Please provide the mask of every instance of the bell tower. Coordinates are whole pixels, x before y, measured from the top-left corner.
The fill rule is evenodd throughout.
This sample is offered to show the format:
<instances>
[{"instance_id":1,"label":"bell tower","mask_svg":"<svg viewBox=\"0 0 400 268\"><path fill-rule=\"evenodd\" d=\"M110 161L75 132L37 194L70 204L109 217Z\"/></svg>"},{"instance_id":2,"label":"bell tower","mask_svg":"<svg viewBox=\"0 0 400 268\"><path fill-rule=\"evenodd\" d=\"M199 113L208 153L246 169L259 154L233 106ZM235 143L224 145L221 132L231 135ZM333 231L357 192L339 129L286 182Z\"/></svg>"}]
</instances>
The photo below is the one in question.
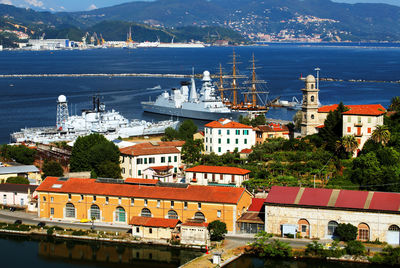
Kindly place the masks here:
<instances>
[{"instance_id":1,"label":"bell tower","mask_svg":"<svg viewBox=\"0 0 400 268\"><path fill-rule=\"evenodd\" d=\"M305 87L302 91L303 95L302 112L301 135L302 137L314 134L318 132L316 128L319 124L318 113L318 105L319 101L318 96L319 88L316 87L316 78L312 75L308 75L305 80Z\"/></svg>"}]
</instances>

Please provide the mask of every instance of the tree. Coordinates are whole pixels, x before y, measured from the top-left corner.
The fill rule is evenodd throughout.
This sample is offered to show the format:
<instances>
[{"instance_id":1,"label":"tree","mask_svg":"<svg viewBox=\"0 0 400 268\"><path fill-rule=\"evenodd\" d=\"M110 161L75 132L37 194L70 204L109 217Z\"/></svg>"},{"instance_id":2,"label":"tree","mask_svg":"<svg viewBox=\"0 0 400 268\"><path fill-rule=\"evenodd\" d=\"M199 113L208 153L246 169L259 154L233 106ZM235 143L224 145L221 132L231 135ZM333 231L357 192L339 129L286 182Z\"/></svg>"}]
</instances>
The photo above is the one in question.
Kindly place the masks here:
<instances>
[{"instance_id":1,"label":"tree","mask_svg":"<svg viewBox=\"0 0 400 268\"><path fill-rule=\"evenodd\" d=\"M49 176L60 177L62 177L64 173L64 171L62 167L58 162L54 161L45 161L42 168L43 173L44 173L42 177L45 178Z\"/></svg>"},{"instance_id":2,"label":"tree","mask_svg":"<svg viewBox=\"0 0 400 268\"><path fill-rule=\"evenodd\" d=\"M337 151L342 150L342 148L345 152L353 154L353 153L358 147L358 143L354 135L347 135L343 137L340 140L336 141L336 147Z\"/></svg>"},{"instance_id":3,"label":"tree","mask_svg":"<svg viewBox=\"0 0 400 268\"><path fill-rule=\"evenodd\" d=\"M121 170L116 168L119 163L120 152L117 146L113 143L107 140L104 136L97 134L93 134L83 137L78 137L72 149L72 154L70 160L70 167L72 172L86 171L90 171L96 176L103 177L107 177L118 178L121 176L116 173ZM107 168L112 168L108 172ZM111 166L110 162L115 164Z\"/></svg>"},{"instance_id":4,"label":"tree","mask_svg":"<svg viewBox=\"0 0 400 268\"><path fill-rule=\"evenodd\" d=\"M163 141L171 141L179 139L179 136L178 131L171 127L169 127L165 129L164 136L160 139Z\"/></svg>"},{"instance_id":5,"label":"tree","mask_svg":"<svg viewBox=\"0 0 400 268\"><path fill-rule=\"evenodd\" d=\"M263 231L261 231L255 235L256 241L251 244L250 245L255 253L262 257L268 257L287 258L292 256L292 249L289 244L276 239L272 240L271 241L272 235L267 233Z\"/></svg>"},{"instance_id":6,"label":"tree","mask_svg":"<svg viewBox=\"0 0 400 268\"><path fill-rule=\"evenodd\" d=\"M389 245L384 248L383 248L382 252L378 253L377 253L372 257L374 258L369 259L372 263L383 264L394 266L399 266L400 264L400 247L393 247Z\"/></svg>"},{"instance_id":7,"label":"tree","mask_svg":"<svg viewBox=\"0 0 400 268\"><path fill-rule=\"evenodd\" d=\"M24 177L16 176L18 177L11 177L7 178L6 183L19 184L28 184L30 183L28 179Z\"/></svg>"},{"instance_id":8,"label":"tree","mask_svg":"<svg viewBox=\"0 0 400 268\"><path fill-rule=\"evenodd\" d=\"M335 232L339 237L341 241L345 241L345 242L354 240L357 238L358 228L353 225L349 223L348 224L340 223L335 230Z\"/></svg>"},{"instance_id":9,"label":"tree","mask_svg":"<svg viewBox=\"0 0 400 268\"><path fill-rule=\"evenodd\" d=\"M181 153L182 155L182 159L188 164L192 164L200 160L202 150L204 149L203 140L195 139L197 140L189 139L188 139L182 147Z\"/></svg>"},{"instance_id":10,"label":"tree","mask_svg":"<svg viewBox=\"0 0 400 268\"><path fill-rule=\"evenodd\" d=\"M210 237L212 241L219 241L223 240L225 235L227 232L226 223L222 222L218 220L216 220L208 224L208 230L210 233Z\"/></svg>"},{"instance_id":11,"label":"tree","mask_svg":"<svg viewBox=\"0 0 400 268\"><path fill-rule=\"evenodd\" d=\"M179 126L178 133L180 139L183 140L193 140L193 136L197 131L198 127L194 124L193 120L187 119L189 120L186 120Z\"/></svg>"},{"instance_id":12,"label":"tree","mask_svg":"<svg viewBox=\"0 0 400 268\"><path fill-rule=\"evenodd\" d=\"M390 133L387 126L383 125L379 125L381 126L377 126L372 133L371 138L374 141L383 145L383 146L387 144L389 142L391 134Z\"/></svg>"},{"instance_id":13,"label":"tree","mask_svg":"<svg viewBox=\"0 0 400 268\"><path fill-rule=\"evenodd\" d=\"M396 96L392 98L391 103L389 107L389 110L392 111L400 111L400 97L398 96Z\"/></svg>"},{"instance_id":14,"label":"tree","mask_svg":"<svg viewBox=\"0 0 400 268\"><path fill-rule=\"evenodd\" d=\"M359 256L361 256L365 254L365 247L362 242L354 240L347 242L347 244L345 248L346 253L350 255Z\"/></svg>"},{"instance_id":15,"label":"tree","mask_svg":"<svg viewBox=\"0 0 400 268\"><path fill-rule=\"evenodd\" d=\"M14 160L19 163L27 165L32 165L35 159L36 151L35 149L31 149L23 145L15 146L6 145L2 145L1 148L1 155L4 159L9 160Z\"/></svg>"},{"instance_id":16,"label":"tree","mask_svg":"<svg viewBox=\"0 0 400 268\"><path fill-rule=\"evenodd\" d=\"M302 119L302 112L300 109L299 112L298 110L294 116L293 116L294 128L295 130L299 130L301 129Z\"/></svg>"}]
</instances>

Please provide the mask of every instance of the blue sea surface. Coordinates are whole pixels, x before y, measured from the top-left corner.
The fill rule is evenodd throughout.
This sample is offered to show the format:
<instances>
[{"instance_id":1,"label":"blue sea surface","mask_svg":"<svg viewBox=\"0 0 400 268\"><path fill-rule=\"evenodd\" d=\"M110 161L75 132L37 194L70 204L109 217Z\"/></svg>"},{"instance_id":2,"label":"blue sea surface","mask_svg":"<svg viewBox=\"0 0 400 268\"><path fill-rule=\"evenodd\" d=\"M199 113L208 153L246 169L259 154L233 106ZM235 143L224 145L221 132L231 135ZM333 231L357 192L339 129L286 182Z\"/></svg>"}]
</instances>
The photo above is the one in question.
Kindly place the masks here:
<instances>
[{"instance_id":1,"label":"blue sea surface","mask_svg":"<svg viewBox=\"0 0 400 268\"><path fill-rule=\"evenodd\" d=\"M400 81L400 48L396 46L371 46L367 45L342 47L323 45L316 46L285 44L274 44L267 46L229 47L212 47L201 49L179 49L167 48L127 50L123 49L104 49L60 51L0 51L0 74L95 73L154 73L191 74L193 66L196 74L208 70L212 73L218 73L220 62L226 74L231 70L232 54L234 49L238 57L238 69L240 74L250 75L250 60L253 52L256 60L258 78L266 81L270 99L280 96L282 100L301 99L301 90L303 83L298 77L316 73L313 68L321 68L320 76L344 79L356 79L386 81ZM129 119L164 120L171 117L144 113L139 102L144 100L155 99L163 90L178 87L181 79L161 78L109 77L75 77L41 78L0 78L0 143L10 142L9 134L25 127L54 126L56 119L56 101L58 96L62 94L66 95L69 103L69 108L72 114L79 114L81 109L90 108L92 95L99 93L107 108L116 110ZM365 104L380 103L387 108L392 97L399 95L400 83L372 83L320 82L320 101L323 105L337 103L341 101L346 104ZM271 109L266 117L279 118L289 120L294 116L294 111L283 109ZM152 89L159 84L163 89ZM199 87L201 81L196 81Z\"/></svg>"}]
</instances>

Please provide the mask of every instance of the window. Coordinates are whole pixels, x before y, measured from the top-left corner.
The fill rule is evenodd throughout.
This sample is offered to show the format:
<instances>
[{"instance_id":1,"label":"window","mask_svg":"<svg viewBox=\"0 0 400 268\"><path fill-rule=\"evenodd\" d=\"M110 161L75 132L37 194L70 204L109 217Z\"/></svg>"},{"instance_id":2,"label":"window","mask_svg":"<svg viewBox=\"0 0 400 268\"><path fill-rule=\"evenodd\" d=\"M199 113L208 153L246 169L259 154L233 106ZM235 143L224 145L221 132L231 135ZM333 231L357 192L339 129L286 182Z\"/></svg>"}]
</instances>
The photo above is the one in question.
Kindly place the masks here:
<instances>
[{"instance_id":1,"label":"window","mask_svg":"<svg viewBox=\"0 0 400 268\"><path fill-rule=\"evenodd\" d=\"M177 169L178 168L174 167L174 173L177 173Z\"/></svg>"},{"instance_id":2,"label":"window","mask_svg":"<svg viewBox=\"0 0 400 268\"><path fill-rule=\"evenodd\" d=\"M210 153L212 150L212 146L210 146Z\"/></svg>"},{"instance_id":3,"label":"window","mask_svg":"<svg viewBox=\"0 0 400 268\"><path fill-rule=\"evenodd\" d=\"M96 201L97 200L96 196L93 196L93 201Z\"/></svg>"},{"instance_id":4,"label":"window","mask_svg":"<svg viewBox=\"0 0 400 268\"><path fill-rule=\"evenodd\" d=\"M149 233L152 234L152 228L149 228Z\"/></svg>"},{"instance_id":5,"label":"window","mask_svg":"<svg viewBox=\"0 0 400 268\"><path fill-rule=\"evenodd\" d=\"M51 197L50 201L51 203L54 202L54 197ZM70 198L69 199L70 201Z\"/></svg>"},{"instance_id":6,"label":"window","mask_svg":"<svg viewBox=\"0 0 400 268\"><path fill-rule=\"evenodd\" d=\"M371 117L368 117L368 123L371 123L372 119L371 121Z\"/></svg>"},{"instance_id":7,"label":"window","mask_svg":"<svg viewBox=\"0 0 400 268\"><path fill-rule=\"evenodd\" d=\"M122 173L125 174L125 168L122 168Z\"/></svg>"},{"instance_id":8,"label":"window","mask_svg":"<svg viewBox=\"0 0 400 268\"><path fill-rule=\"evenodd\" d=\"M198 205L198 209L201 209L201 203L199 201Z\"/></svg>"},{"instance_id":9,"label":"window","mask_svg":"<svg viewBox=\"0 0 400 268\"><path fill-rule=\"evenodd\" d=\"M247 144L247 139L244 139L244 144Z\"/></svg>"},{"instance_id":10,"label":"window","mask_svg":"<svg viewBox=\"0 0 400 268\"><path fill-rule=\"evenodd\" d=\"M84 197L84 195L80 195L80 200L83 201Z\"/></svg>"},{"instance_id":11,"label":"window","mask_svg":"<svg viewBox=\"0 0 400 268\"><path fill-rule=\"evenodd\" d=\"M24 198L21 198L20 201L20 205L23 206L24 206Z\"/></svg>"},{"instance_id":12,"label":"window","mask_svg":"<svg viewBox=\"0 0 400 268\"><path fill-rule=\"evenodd\" d=\"M227 135L230 135L230 130L228 128L227 133Z\"/></svg>"},{"instance_id":13,"label":"window","mask_svg":"<svg viewBox=\"0 0 400 268\"><path fill-rule=\"evenodd\" d=\"M218 144L221 144L221 138L218 138Z\"/></svg>"},{"instance_id":14,"label":"window","mask_svg":"<svg viewBox=\"0 0 400 268\"><path fill-rule=\"evenodd\" d=\"M144 201L144 206L147 206L148 204L148 200L146 198Z\"/></svg>"},{"instance_id":15,"label":"window","mask_svg":"<svg viewBox=\"0 0 400 268\"><path fill-rule=\"evenodd\" d=\"M220 128L218 131L219 136L220 135L222 134L222 130Z\"/></svg>"},{"instance_id":16,"label":"window","mask_svg":"<svg viewBox=\"0 0 400 268\"><path fill-rule=\"evenodd\" d=\"M360 125L361 123L361 116L358 116L357 120Z\"/></svg>"},{"instance_id":17,"label":"window","mask_svg":"<svg viewBox=\"0 0 400 268\"><path fill-rule=\"evenodd\" d=\"M335 221L330 221L328 224L328 234L329 236L333 236L335 233L336 227L337 229L338 223Z\"/></svg>"},{"instance_id":18,"label":"window","mask_svg":"<svg viewBox=\"0 0 400 268\"><path fill-rule=\"evenodd\" d=\"M212 129L210 127L210 134L212 134Z\"/></svg>"},{"instance_id":19,"label":"window","mask_svg":"<svg viewBox=\"0 0 400 268\"><path fill-rule=\"evenodd\" d=\"M154 157L150 157L149 160L149 164L154 164L155 162L155 158Z\"/></svg>"},{"instance_id":20,"label":"window","mask_svg":"<svg viewBox=\"0 0 400 268\"><path fill-rule=\"evenodd\" d=\"M217 210L217 217L220 218L221 216L221 210Z\"/></svg>"},{"instance_id":21,"label":"window","mask_svg":"<svg viewBox=\"0 0 400 268\"><path fill-rule=\"evenodd\" d=\"M240 130L236 130L236 135L240 135Z\"/></svg>"},{"instance_id":22,"label":"window","mask_svg":"<svg viewBox=\"0 0 400 268\"><path fill-rule=\"evenodd\" d=\"M210 143L212 143L212 138L210 138Z\"/></svg>"},{"instance_id":23,"label":"window","mask_svg":"<svg viewBox=\"0 0 400 268\"><path fill-rule=\"evenodd\" d=\"M137 159L137 164L142 164L143 162L144 161L140 158Z\"/></svg>"},{"instance_id":24,"label":"window","mask_svg":"<svg viewBox=\"0 0 400 268\"><path fill-rule=\"evenodd\" d=\"M311 96L311 102L314 102L314 96Z\"/></svg>"},{"instance_id":25,"label":"window","mask_svg":"<svg viewBox=\"0 0 400 268\"><path fill-rule=\"evenodd\" d=\"M194 219L199 220L205 221L205 217L203 213L199 212L196 212L194 216Z\"/></svg>"},{"instance_id":26,"label":"window","mask_svg":"<svg viewBox=\"0 0 400 268\"><path fill-rule=\"evenodd\" d=\"M228 137L227 142L227 144L230 144L230 139Z\"/></svg>"},{"instance_id":27,"label":"window","mask_svg":"<svg viewBox=\"0 0 400 268\"><path fill-rule=\"evenodd\" d=\"M140 228L138 227L136 227L136 233L139 233L140 232Z\"/></svg>"},{"instance_id":28,"label":"window","mask_svg":"<svg viewBox=\"0 0 400 268\"><path fill-rule=\"evenodd\" d=\"M143 208L141 212L141 216L144 217L152 217L151 212L148 208Z\"/></svg>"},{"instance_id":29,"label":"window","mask_svg":"<svg viewBox=\"0 0 400 268\"><path fill-rule=\"evenodd\" d=\"M5 193L3 196L3 204L7 204L7 196Z\"/></svg>"},{"instance_id":30,"label":"window","mask_svg":"<svg viewBox=\"0 0 400 268\"><path fill-rule=\"evenodd\" d=\"M160 200L157 200L157 207L160 207L161 203Z\"/></svg>"},{"instance_id":31,"label":"window","mask_svg":"<svg viewBox=\"0 0 400 268\"><path fill-rule=\"evenodd\" d=\"M347 122L350 123L351 123L351 116L348 116L347 118Z\"/></svg>"},{"instance_id":32,"label":"window","mask_svg":"<svg viewBox=\"0 0 400 268\"><path fill-rule=\"evenodd\" d=\"M65 213L65 217L71 218L75 218L75 208L73 204L72 203L68 203L66 204Z\"/></svg>"},{"instance_id":33,"label":"window","mask_svg":"<svg viewBox=\"0 0 400 268\"><path fill-rule=\"evenodd\" d=\"M367 128L367 133L370 134L371 134L371 128Z\"/></svg>"},{"instance_id":34,"label":"window","mask_svg":"<svg viewBox=\"0 0 400 268\"><path fill-rule=\"evenodd\" d=\"M238 144L239 142L239 140L237 139L235 139L235 144Z\"/></svg>"},{"instance_id":35,"label":"window","mask_svg":"<svg viewBox=\"0 0 400 268\"><path fill-rule=\"evenodd\" d=\"M118 204L121 204L122 200L122 198L120 196L118 199Z\"/></svg>"},{"instance_id":36,"label":"window","mask_svg":"<svg viewBox=\"0 0 400 268\"><path fill-rule=\"evenodd\" d=\"M301 225L301 232L305 233L306 231L307 233L307 225Z\"/></svg>"},{"instance_id":37,"label":"window","mask_svg":"<svg viewBox=\"0 0 400 268\"><path fill-rule=\"evenodd\" d=\"M208 141L208 137L206 137L206 144Z\"/></svg>"},{"instance_id":38,"label":"window","mask_svg":"<svg viewBox=\"0 0 400 268\"><path fill-rule=\"evenodd\" d=\"M161 157L161 163L165 163L165 157Z\"/></svg>"},{"instance_id":39,"label":"window","mask_svg":"<svg viewBox=\"0 0 400 268\"><path fill-rule=\"evenodd\" d=\"M71 194L68 194L68 199L71 200L72 196Z\"/></svg>"},{"instance_id":40,"label":"window","mask_svg":"<svg viewBox=\"0 0 400 268\"><path fill-rule=\"evenodd\" d=\"M360 223L358 226L358 239L362 241L368 241L369 239L369 227L368 225L364 223Z\"/></svg>"},{"instance_id":41,"label":"window","mask_svg":"<svg viewBox=\"0 0 400 268\"><path fill-rule=\"evenodd\" d=\"M220 180L223 180L223 174L220 174Z\"/></svg>"},{"instance_id":42,"label":"window","mask_svg":"<svg viewBox=\"0 0 400 268\"><path fill-rule=\"evenodd\" d=\"M144 158L144 164L147 164L147 158Z\"/></svg>"},{"instance_id":43,"label":"window","mask_svg":"<svg viewBox=\"0 0 400 268\"><path fill-rule=\"evenodd\" d=\"M235 183L235 175L231 175L231 182L234 183Z\"/></svg>"},{"instance_id":44,"label":"window","mask_svg":"<svg viewBox=\"0 0 400 268\"><path fill-rule=\"evenodd\" d=\"M174 201L171 201L171 208L175 207L174 206Z\"/></svg>"},{"instance_id":45,"label":"window","mask_svg":"<svg viewBox=\"0 0 400 268\"><path fill-rule=\"evenodd\" d=\"M91 219L95 218L93 219L98 220L100 219L100 208L96 205L92 205L90 208L90 217Z\"/></svg>"},{"instance_id":46,"label":"window","mask_svg":"<svg viewBox=\"0 0 400 268\"><path fill-rule=\"evenodd\" d=\"M168 156L168 163L172 162L172 157L170 156Z\"/></svg>"},{"instance_id":47,"label":"window","mask_svg":"<svg viewBox=\"0 0 400 268\"><path fill-rule=\"evenodd\" d=\"M105 200L106 204L110 203L109 202L109 197L106 197Z\"/></svg>"},{"instance_id":48,"label":"window","mask_svg":"<svg viewBox=\"0 0 400 268\"><path fill-rule=\"evenodd\" d=\"M208 128L205 128L205 133L208 133Z\"/></svg>"},{"instance_id":49,"label":"window","mask_svg":"<svg viewBox=\"0 0 400 268\"><path fill-rule=\"evenodd\" d=\"M177 162L177 156L174 156L174 162Z\"/></svg>"},{"instance_id":50,"label":"window","mask_svg":"<svg viewBox=\"0 0 400 268\"><path fill-rule=\"evenodd\" d=\"M387 229L390 231L398 231L396 232L400 231L400 228L396 225L392 225Z\"/></svg>"},{"instance_id":51,"label":"window","mask_svg":"<svg viewBox=\"0 0 400 268\"><path fill-rule=\"evenodd\" d=\"M218 152L221 152L221 147L218 147Z\"/></svg>"},{"instance_id":52,"label":"window","mask_svg":"<svg viewBox=\"0 0 400 268\"><path fill-rule=\"evenodd\" d=\"M54 215L54 208L50 208L50 215Z\"/></svg>"},{"instance_id":53,"label":"window","mask_svg":"<svg viewBox=\"0 0 400 268\"><path fill-rule=\"evenodd\" d=\"M212 181L215 182L215 174L212 174ZM200 203L199 202L199 204L200 204Z\"/></svg>"},{"instance_id":54,"label":"window","mask_svg":"<svg viewBox=\"0 0 400 268\"><path fill-rule=\"evenodd\" d=\"M351 127L347 127L347 132L350 133L351 131Z\"/></svg>"},{"instance_id":55,"label":"window","mask_svg":"<svg viewBox=\"0 0 400 268\"><path fill-rule=\"evenodd\" d=\"M117 207L115 214L115 220L118 222L125 222L126 220L126 216L125 209L122 207Z\"/></svg>"},{"instance_id":56,"label":"window","mask_svg":"<svg viewBox=\"0 0 400 268\"><path fill-rule=\"evenodd\" d=\"M138 170L138 176L141 176L142 172L141 174L141 170Z\"/></svg>"},{"instance_id":57,"label":"window","mask_svg":"<svg viewBox=\"0 0 400 268\"><path fill-rule=\"evenodd\" d=\"M134 198L131 198L131 206L135 205L134 204Z\"/></svg>"},{"instance_id":58,"label":"window","mask_svg":"<svg viewBox=\"0 0 400 268\"><path fill-rule=\"evenodd\" d=\"M46 202L46 198L47 197L43 196L43 201Z\"/></svg>"},{"instance_id":59,"label":"window","mask_svg":"<svg viewBox=\"0 0 400 268\"><path fill-rule=\"evenodd\" d=\"M169 210L171 211L168 211L168 219L178 219L178 215L176 211L172 210Z\"/></svg>"},{"instance_id":60,"label":"window","mask_svg":"<svg viewBox=\"0 0 400 268\"><path fill-rule=\"evenodd\" d=\"M208 146L206 144L205 149L206 152L208 150Z\"/></svg>"},{"instance_id":61,"label":"window","mask_svg":"<svg viewBox=\"0 0 400 268\"><path fill-rule=\"evenodd\" d=\"M207 173L204 173L204 179L207 180L207 175L208 177Z\"/></svg>"},{"instance_id":62,"label":"window","mask_svg":"<svg viewBox=\"0 0 400 268\"><path fill-rule=\"evenodd\" d=\"M184 209L187 209L188 207L188 202L186 200L184 203Z\"/></svg>"}]
</instances>

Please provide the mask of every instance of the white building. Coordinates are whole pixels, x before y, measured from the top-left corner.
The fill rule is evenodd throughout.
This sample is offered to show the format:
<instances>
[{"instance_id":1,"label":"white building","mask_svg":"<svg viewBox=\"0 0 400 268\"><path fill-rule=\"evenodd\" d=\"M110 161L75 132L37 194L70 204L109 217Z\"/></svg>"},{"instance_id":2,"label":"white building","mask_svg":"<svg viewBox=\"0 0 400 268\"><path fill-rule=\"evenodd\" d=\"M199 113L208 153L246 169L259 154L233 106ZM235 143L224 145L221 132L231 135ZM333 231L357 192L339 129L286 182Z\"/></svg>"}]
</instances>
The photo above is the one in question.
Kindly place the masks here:
<instances>
[{"instance_id":1,"label":"white building","mask_svg":"<svg viewBox=\"0 0 400 268\"><path fill-rule=\"evenodd\" d=\"M400 193L397 193L328 189L273 186L270 191L265 201L265 231L271 233L276 234L297 233L303 237L324 239L334 237L336 227L341 223L350 223L358 228L358 235L357 239L363 241L373 241L377 240L395 245L400 245L400 216L399 212L400 202Z\"/></svg>"},{"instance_id":2,"label":"white building","mask_svg":"<svg viewBox=\"0 0 400 268\"><path fill-rule=\"evenodd\" d=\"M1 205L8 207L21 208L26 209L29 211L37 211L37 202L33 199L33 194L38 186L34 185L22 184L12 184L7 183L3 184L0 184L0 189Z\"/></svg>"},{"instance_id":3,"label":"white building","mask_svg":"<svg viewBox=\"0 0 400 268\"><path fill-rule=\"evenodd\" d=\"M244 149L248 149L252 147L255 143L256 137L255 132L251 126L246 125L227 119L222 118L217 121L211 122L205 125L204 132L205 137L204 138L205 153L209 153L213 152L217 154L217 155L221 155L227 152L233 152L236 148L239 152Z\"/></svg>"},{"instance_id":4,"label":"white building","mask_svg":"<svg viewBox=\"0 0 400 268\"><path fill-rule=\"evenodd\" d=\"M235 167L219 166L208 166L200 165L185 170L186 176L186 183L197 185L228 185L233 186L240 187L243 182L249 179L250 170Z\"/></svg>"},{"instance_id":5,"label":"white building","mask_svg":"<svg viewBox=\"0 0 400 268\"><path fill-rule=\"evenodd\" d=\"M209 223L201 222L190 221L181 224L181 244L184 245L210 246L210 237L209 232L207 228Z\"/></svg>"},{"instance_id":6,"label":"white building","mask_svg":"<svg viewBox=\"0 0 400 268\"><path fill-rule=\"evenodd\" d=\"M349 110L343 113L343 136L350 135L354 135L358 142L360 151L367 140L371 137L373 132L377 126L383 125L384 116L386 112L386 110L382 105L378 104L370 104L368 105L344 105ZM335 110L339 106L337 104L333 105L320 107L318 111L322 118L326 118L328 113Z\"/></svg>"},{"instance_id":7,"label":"white building","mask_svg":"<svg viewBox=\"0 0 400 268\"><path fill-rule=\"evenodd\" d=\"M122 170L122 176L124 179L133 177L136 178L142 178L153 179L151 172L145 172L148 168L159 170L165 167L168 171L171 170L172 172L171 176L165 176L169 178L176 177L179 171L181 164L181 149L185 141L172 141L170 142L147 142L138 144L120 149L121 154L120 159L120 166Z\"/></svg>"},{"instance_id":8,"label":"white building","mask_svg":"<svg viewBox=\"0 0 400 268\"><path fill-rule=\"evenodd\" d=\"M30 39L29 38L27 47L29 47L33 50L52 50L70 48L75 46L75 42L68 39Z\"/></svg>"}]
</instances>

